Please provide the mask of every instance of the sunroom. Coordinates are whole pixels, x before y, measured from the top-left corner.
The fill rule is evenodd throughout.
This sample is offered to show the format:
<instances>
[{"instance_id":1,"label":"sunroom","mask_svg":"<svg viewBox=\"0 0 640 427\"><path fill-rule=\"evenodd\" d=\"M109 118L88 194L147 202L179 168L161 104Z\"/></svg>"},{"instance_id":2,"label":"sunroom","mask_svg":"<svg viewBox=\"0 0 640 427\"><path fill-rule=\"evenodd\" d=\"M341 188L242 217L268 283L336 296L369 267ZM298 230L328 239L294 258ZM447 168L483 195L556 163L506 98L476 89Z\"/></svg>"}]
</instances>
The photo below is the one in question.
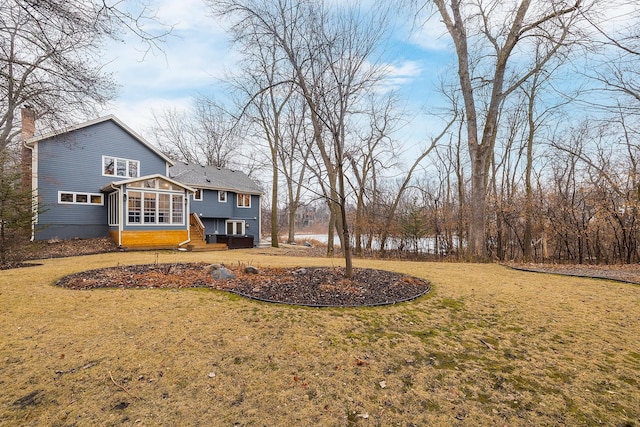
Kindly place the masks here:
<instances>
[{"instance_id":1,"label":"sunroom","mask_svg":"<svg viewBox=\"0 0 640 427\"><path fill-rule=\"evenodd\" d=\"M142 177L113 182L100 190L107 194L108 219L109 233L111 237L119 246L129 248L174 248L187 244L191 240L189 218L190 212L189 195L196 191L192 188L161 175L150 175Z\"/></svg>"}]
</instances>

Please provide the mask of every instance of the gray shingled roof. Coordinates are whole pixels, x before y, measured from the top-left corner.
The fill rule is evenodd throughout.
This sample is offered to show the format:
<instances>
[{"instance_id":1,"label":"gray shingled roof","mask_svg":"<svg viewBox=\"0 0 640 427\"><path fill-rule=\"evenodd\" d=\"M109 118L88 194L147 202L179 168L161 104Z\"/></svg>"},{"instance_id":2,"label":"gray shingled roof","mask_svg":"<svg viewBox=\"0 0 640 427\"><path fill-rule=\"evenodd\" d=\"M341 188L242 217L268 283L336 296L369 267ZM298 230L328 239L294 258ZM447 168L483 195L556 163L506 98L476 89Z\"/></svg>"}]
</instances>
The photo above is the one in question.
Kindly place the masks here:
<instances>
[{"instance_id":1,"label":"gray shingled roof","mask_svg":"<svg viewBox=\"0 0 640 427\"><path fill-rule=\"evenodd\" d=\"M222 190L252 194L263 194L262 189L247 175L241 171L219 168L212 166L205 166L176 162L176 164L169 169L169 176L176 181L192 187Z\"/></svg>"}]
</instances>

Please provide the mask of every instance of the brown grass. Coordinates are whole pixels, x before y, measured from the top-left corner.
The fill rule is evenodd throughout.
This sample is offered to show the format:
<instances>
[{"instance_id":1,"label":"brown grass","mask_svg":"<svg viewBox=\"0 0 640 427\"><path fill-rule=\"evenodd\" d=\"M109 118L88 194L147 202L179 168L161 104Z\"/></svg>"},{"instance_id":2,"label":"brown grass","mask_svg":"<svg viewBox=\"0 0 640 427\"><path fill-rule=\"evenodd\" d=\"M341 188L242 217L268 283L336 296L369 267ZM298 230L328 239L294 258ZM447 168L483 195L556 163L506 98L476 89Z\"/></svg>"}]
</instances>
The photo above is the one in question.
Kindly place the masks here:
<instances>
[{"instance_id":1,"label":"brown grass","mask_svg":"<svg viewBox=\"0 0 640 427\"><path fill-rule=\"evenodd\" d=\"M260 303L212 290L107 290L75 291L52 286L58 277L78 271L116 265L161 262L239 262L261 266L291 266L340 265L340 260L265 255L269 250L242 250L217 253L131 252L46 260L41 266L0 272L0 425L221 425L433 426L466 425L516 426L545 425L592 425L633 426L640 417L640 287L608 281L519 272L498 265L356 261L357 266L389 269L429 279L432 284L432 293L413 302L377 308L315 309Z\"/></svg>"}]
</instances>

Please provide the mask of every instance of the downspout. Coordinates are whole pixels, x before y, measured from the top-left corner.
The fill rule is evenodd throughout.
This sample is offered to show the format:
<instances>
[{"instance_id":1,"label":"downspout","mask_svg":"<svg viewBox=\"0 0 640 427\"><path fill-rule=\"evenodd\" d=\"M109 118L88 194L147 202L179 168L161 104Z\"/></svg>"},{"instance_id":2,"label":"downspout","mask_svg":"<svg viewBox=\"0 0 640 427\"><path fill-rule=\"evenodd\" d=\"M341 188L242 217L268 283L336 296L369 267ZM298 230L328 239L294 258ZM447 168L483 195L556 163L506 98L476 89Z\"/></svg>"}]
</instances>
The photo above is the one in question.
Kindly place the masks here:
<instances>
[{"instance_id":1,"label":"downspout","mask_svg":"<svg viewBox=\"0 0 640 427\"><path fill-rule=\"evenodd\" d=\"M262 236L262 208L261 210L262 204L261 206L262 200L262 193L257 196L259 197L258 204L258 245L260 244Z\"/></svg>"},{"instance_id":2,"label":"downspout","mask_svg":"<svg viewBox=\"0 0 640 427\"><path fill-rule=\"evenodd\" d=\"M118 193L118 199L121 205L120 209L118 209L118 247L122 246L122 236L124 216L123 214L125 206L124 207L123 193L120 188L114 187L113 183L109 183L110 187Z\"/></svg>"}]
</instances>

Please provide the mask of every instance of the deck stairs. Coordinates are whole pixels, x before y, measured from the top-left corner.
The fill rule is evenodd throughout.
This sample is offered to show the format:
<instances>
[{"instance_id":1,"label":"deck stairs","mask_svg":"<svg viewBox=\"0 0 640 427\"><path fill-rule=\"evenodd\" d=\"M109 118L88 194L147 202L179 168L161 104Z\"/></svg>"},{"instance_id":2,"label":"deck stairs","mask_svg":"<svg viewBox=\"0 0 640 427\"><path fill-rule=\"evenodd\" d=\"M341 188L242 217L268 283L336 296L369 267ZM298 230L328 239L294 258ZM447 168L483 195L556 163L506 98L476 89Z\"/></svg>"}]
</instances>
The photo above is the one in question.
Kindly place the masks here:
<instances>
[{"instance_id":1,"label":"deck stairs","mask_svg":"<svg viewBox=\"0 0 640 427\"><path fill-rule=\"evenodd\" d=\"M202 251L220 251L228 249L226 244L222 243L206 243L205 227L197 214L192 213L190 216L190 225L191 241L183 247L189 251L197 252Z\"/></svg>"}]
</instances>

